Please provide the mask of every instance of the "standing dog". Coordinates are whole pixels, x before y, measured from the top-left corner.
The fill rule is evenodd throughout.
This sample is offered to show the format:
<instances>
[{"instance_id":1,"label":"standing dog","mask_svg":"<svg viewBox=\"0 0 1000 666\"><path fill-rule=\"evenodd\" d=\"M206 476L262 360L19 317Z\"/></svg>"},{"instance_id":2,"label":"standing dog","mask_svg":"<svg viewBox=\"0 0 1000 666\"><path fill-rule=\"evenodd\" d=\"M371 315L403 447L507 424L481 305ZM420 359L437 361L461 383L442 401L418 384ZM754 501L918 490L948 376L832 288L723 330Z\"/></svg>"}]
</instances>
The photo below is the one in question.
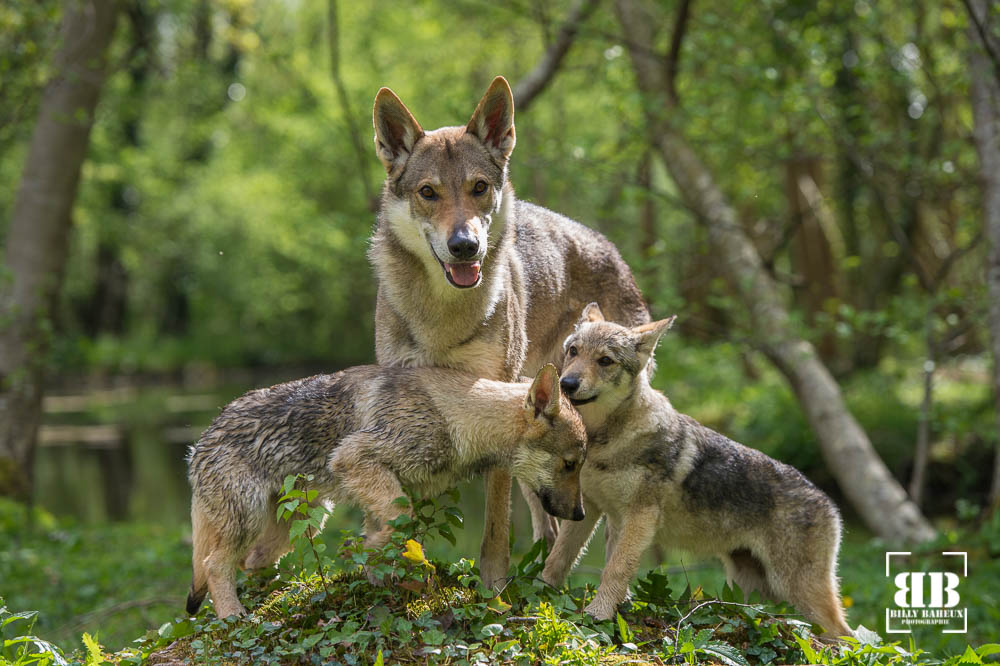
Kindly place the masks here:
<instances>
[{"instance_id":1,"label":"standing dog","mask_svg":"<svg viewBox=\"0 0 1000 666\"><path fill-rule=\"evenodd\" d=\"M374 106L375 149L388 174L369 254L379 282L375 320L376 358L381 365L449 367L508 382L562 358L561 345L585 303L597 300L614 319L636 326L650 319L632 275L612 243L598 233L553 212L516 199L506 173L515 141L513 97L505 78L495 78L466 126L424 131L397 96L385 87L378 92ZM506 575L509 557L510 476L498 469L487 477L487 503L481 563L482 580L495 587ZM554 538L555 528L528 492L535 538Z\"/></svg>"},{"instance_id":2,"label":"standing dog","mask_svg":"<svg viewBox=\"0 0 1000 666\"><path fill-rule=\"evenodd\" d=\"M276 521L276 501L286 475L313 474L310 489L319 490L317 502L350 502L365 509L365 547L379 548L391 538L389 522L403 512L393 501L404 494L404 487L417 494L437 494L470 476L496 467L510 471L538 496L546 511L571 520L583 519L579 474L585 453L586 434L578 414L560 394L556 367L546 364L531 385L490 381L448 369L359 366L331 375L321 375L250 392L228 405L189 451L189 477L192 487L193 579L186 610L194 615L209 591L219 617L245 613L235 591L235 567L253 569L271 565L290 549L288 523Z\"/></svg>"},{"instance_id":3,"label":"standing dog","mask_svg":"<svg viewBox=\"0 0 1000 666\"><path fill-rule=\"evenodd\" d=\"M607 516L610 554L597 593L585 611L599 619L613 618L636 572L643 552L654 542L722 558L728 579L737 583L748 593L755 588L769 598L787 600L833 636L852 636L845 621L835 575L841 528L838 510L830 499L793 468L724 437L674 410L667 397L649 386L646 367L663 332L672 324L673 318L632 328L606 322L597 304L589 304L574 333L565 342L566 357L560 386L580 412L589 435L588 460L582 472L586 518L580 523L564 524L543 571L544 581L560 586L603 513Z\"/></svg>"}]
</instances>

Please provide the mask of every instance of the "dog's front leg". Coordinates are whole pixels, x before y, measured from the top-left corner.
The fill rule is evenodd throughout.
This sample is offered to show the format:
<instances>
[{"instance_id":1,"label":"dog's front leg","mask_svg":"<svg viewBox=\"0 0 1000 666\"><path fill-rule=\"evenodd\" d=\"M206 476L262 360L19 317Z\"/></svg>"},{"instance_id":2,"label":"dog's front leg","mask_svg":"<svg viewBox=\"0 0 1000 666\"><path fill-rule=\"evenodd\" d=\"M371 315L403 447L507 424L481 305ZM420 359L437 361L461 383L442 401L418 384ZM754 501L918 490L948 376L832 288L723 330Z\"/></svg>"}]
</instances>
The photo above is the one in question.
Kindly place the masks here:
<instances>
[{"instance_id":1,"label":"dog's front leg","mask_svg":"<svg viewBox=\"0 0 1000 666\"><path fill-rule=\"evenodd\" d=\"M393 529L389 523L398 516L413 512L409 509L398 506L395 502L396 498L403 497L405 493L396 475L388 468L374 461L366 453L386 445L370 433L355 433L344 438L338 445L329 462L329 467L338 479L341 491L349 500L362 508L365 513L365 532L364 547L370 549L379 549L390 541ZM373 584L377 583L366 566L368 577Z\"/></svg>"},{"instance_id":2,"label":"dog's front leg","mask_svg":"<svg viewBox=\"0 0 1000 666\"><path fill-rule=\"evenodd\" d=\"M588 501L584 497L585 518L580 521L564 521L552 550L545 562L545 566L541 576L543 581L555 587L561 586L572 568L577 562L584 551L585 547L591 538L601 514L597 507Z\"/></svg>"},{"instance_id":3,"label":"dog's front leg","mask_svg":"<svg viewBox=\"0 0 1000 666\"><path fill-rule=\"evenodd\" d=\"M546 512L536 494L523 484L519 483L521 492L528 505L531 517L533 541L544 539L551 548L554 544L560 529L558 520Z\"/></svg>"},{"instance_id":4,"label":"dog's front leg","mask_svg":"<svg viewBox=\"0 0 1000 666\"><path fill-rule=\"evenodd\" d=\"M486 586L498 591L503 587L509 565L510 553L509 548L510 514L512 477L507 470L493 469L485 473L486 500L484 530L481 548L480 575L483 582Z\"/></svg>"},{"instance_id":5,"label":"dog's front leg","mask_svg":"<svg viewBox=\"0 0 1000 666\"><path fill-rule=\"evenodd\" d=\"M658 506L645 506L632 510L624 516L620 524L609 517L609 528L614 535L613 549L602 573L600 585L592 602L585 608L585 612L599 620L606 620L614 617L618 607L626 598L628 591L628 585L637 572L641 556L652 542L656 532L660 510Z\"/></svg>"}]
</instances>

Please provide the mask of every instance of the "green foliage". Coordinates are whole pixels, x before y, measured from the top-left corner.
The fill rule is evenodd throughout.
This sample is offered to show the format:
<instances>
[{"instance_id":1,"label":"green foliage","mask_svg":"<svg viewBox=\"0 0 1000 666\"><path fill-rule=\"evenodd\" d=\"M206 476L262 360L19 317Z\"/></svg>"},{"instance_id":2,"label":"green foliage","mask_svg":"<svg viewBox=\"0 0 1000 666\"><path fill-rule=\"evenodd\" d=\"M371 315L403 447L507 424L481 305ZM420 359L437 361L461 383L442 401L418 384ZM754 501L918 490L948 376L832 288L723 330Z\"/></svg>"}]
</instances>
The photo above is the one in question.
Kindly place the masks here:
<instances>
[{"instance_id":1,"label":"green foliage","mask_svg":"<svg viewBox=\"0 0 1000 666\"><path fill-rule=\"evenodd\" d=\"M43 666L68 664L61 649L55 645L32 634L38 611L10 612L0 596L0 664L9 664L13 666L25 666L32 665Z\"/></svg>"},{"instance_id":2,"label":"green foliage","mask_svg":"<svg viewBox=\"0 0 1000 666\"><path fill-rule=\"evenodd\" d=\"M454 496L440 502L412 500L413 517L399 518L392 542L380 551L364 550L355 531L332 534L335 549L312 551L319 544L306 528L295 538L296 553L284 559L279 568L240 579L241 597L253 613L242 622L215 619L209 603L195 618L158 619L140 642L112 654L91 637L98 629L104 637L111 614L85 627L84 647L67 660L144 664L154 652L197 663L320 661L347 664L375 663L380 653L384 663L500 663L523 664L707 663L736 664L820 663L841 666L889 664L986 663L996 659L994 650L1000 554L1000 516L978 532L947 534L944 542L927 546L927 567L940 550L958 548L970 552L970 579L978 584L962 587L963 605L970 607L969 643L937 643L934 632L915 633L916 642L884 644L873 632L859 630L859 641L846 647L820 643L790 608L764 603L754 594L748 600L738 588L719 587L716 599L688 581L689 576L658 567L633 581L634 596L613 622L595 622L581 612L594 593L593 584L574 583L554 590L537 579L545 546L538 542L512 565L510 581L499 596L481 588L474 561L458 557L427 558L451 547L445 536L463 519ZM882 574L883 544L847 542L843 548L841 574L851 625L877 626L891 590ZM136 531L130 542L116 533L102 565L115 571L117 585L133 590L133 576L148 587L166 564L168 584L183 590L189 575L189 545L175 566L165 559L157 565L144 559L144 570L130 572L128 560L164 536ZM318 519L309 513L309 480L291 477L284 490L285 515L294 522ZM0 612L4 619L19 616L4 627L3 639L52 634L42 627L45 614ZM55 560L64 543L33 539L25 523L9 535L38 550L41 560ZM44 660L24 663L60 663L44 651L46 638L41 643L17 642ZM12 579L41 588L30 569L19 569ZM52 610L64 601L64 589L54 589ZM88 539L85 532L62 524L58 529L76 531L81 542ZM375 573L380 586L371 586L366 572ZM127 636L104 644L128 645ZM80 633L64 642L79 646ZM92 573L98 570L84 556L84 564ZM3 577L5 590L12 586L9 573ZM102 543L111 543L105 531Z\"/></svg>"}]
</instances>

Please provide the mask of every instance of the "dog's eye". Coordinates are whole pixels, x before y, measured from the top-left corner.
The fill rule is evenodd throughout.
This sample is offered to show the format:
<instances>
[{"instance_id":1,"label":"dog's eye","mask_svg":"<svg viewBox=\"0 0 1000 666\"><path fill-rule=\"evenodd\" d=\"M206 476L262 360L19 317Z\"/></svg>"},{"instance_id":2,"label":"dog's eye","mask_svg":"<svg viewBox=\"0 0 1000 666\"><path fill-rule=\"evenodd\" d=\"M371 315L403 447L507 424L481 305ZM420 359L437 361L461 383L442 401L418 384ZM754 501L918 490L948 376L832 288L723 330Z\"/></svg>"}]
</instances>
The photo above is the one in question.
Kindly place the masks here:
<instances>
[{"instance_id":1,"label":"dog's eye","mask_svg":"<svg viewBox=\"0 0 1000 666\"><path fill-rule=\"evenodd\" d=\"M577 463L575 460L568 460L564 461L564 471L570 472L574 471L576 467Z\"/></svg>"},{"instance_id":2,"label":"dog's eye","mask_svg":"<svg viewBox=\"0 0 1000 666\"><path fill-rule=\"evenodd\" d=\"M418 190L419 194L424 198L428 200L432 200L437 197L436 193L433 188L428 185L425 185Z\"/></svg>"},{"instance_id":3,"label":"dog's eye","mask_svg":"<svg viewBox=\"0 0 1000 666\"><path fill-rule=\"evenodd\" d=\"M576 347L574 346L570 346L568 351L569 357L573 357L577 356L578 351Z\"/></svg>"},{"instance_id":4,"label":"dog's eye","mask_svg":"<svg viewBox=\"0 0 1000 666\"><path fill-rule=\"evenodd\" d=\"M597 361L600 366L606 367L611 365L615 362L611 357L607 356L602 356Z\"/></svg>"},{"instance_id":5,"label":"dog's eye","mask_svg":"<svg viewBox=\"0 0 1000 666\"><path fill-rule=\"evenodd\" d=\"M480 180L475 183L473 190L474 195L480 195L486 192L488 185L485 181Z\"/></svg>"}]
</instances>

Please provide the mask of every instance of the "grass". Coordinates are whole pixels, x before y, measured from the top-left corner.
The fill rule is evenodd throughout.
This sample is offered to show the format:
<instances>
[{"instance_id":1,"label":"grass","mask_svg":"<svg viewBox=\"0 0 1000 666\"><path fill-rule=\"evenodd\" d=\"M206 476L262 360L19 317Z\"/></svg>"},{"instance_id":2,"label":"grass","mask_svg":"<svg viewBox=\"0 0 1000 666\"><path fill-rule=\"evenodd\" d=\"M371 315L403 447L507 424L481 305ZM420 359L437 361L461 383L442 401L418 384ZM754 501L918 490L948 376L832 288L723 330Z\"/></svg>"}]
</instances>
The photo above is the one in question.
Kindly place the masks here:
<instances>
[{"instance_id":1,"label":"grass","mask_svg":"<svg viewBox=\"0 0 1000 666\"><path fill-rule=\"evenodd\" d=\"M326 657L357 653L375 659L379 648L397 660L424 659L447 644L513 663L527 659L542 662L554 654L591 655L581 663L606 663L616 655L638 654L626 645L652 645L645 657L663 659L671 648L666 638L693 646L684 658L730 663L712 650L735 649L752 663L786 663L806 657L795 636L810 642L807 626L776 605L733 606L718 566L671 559L671 565L653 570L636 584L637 601L624 615L625 625L592 622L579 612L594 587L603 555L597 542L564 591L554 591L535 580L539 565L525 542L515 542L517 576L500 601L475 593L475 577L465 544L453 545L428 528L418 535L435 567L435 583L408 590L397 585L413 571L393 562L386 571L398 582L385 589L372 588L355 570L361 551L343 548L345 533L330 524L321 539L327 551L339 556L324 563L349 562L326 572L334 582L326 591L316 585L314 553L303 545L285 559L280 578L258 577L244 583L244 597L250 606L271 600L251 629L217 620L207 608L194 621L184 617L182 604L190 578L190 548L186 531L139 524L80 526L5 501L0 503L0 526L7 547L0 556L0 593L10 611L39 610L31 632L71 652L82 648L81 635L92 634L109 654L128 647L136 637L147 636L139 648L149 654L183 637L198 662L216 656L221 663L249 657L249 652L233 658L236 643L289 659L328 648ZM968 647L1000 642L1000 515L989 525L976 532L944 531L940 542L921 549L920 567L933 571L941 550L966 550L969 554L969 580L960 587L962 605L970 608L969 635L945 635L926 627L914 634L914 646L941 660L962 655ZM841 574L850 622L882 631L884 611L895 590L883 572L886 546L856 530L850 530L841 555ZM679 619L697 605L720 597L687 620L691 636L677 628ZM537 631L547 623L558 638L543 638ZM367 636L369 640L355 645L344 636ZM464 624L451 618L443 629L442 616L457 614ZM455 536L464 539L468 530L454 530ZM420 638L401 642L403 634Z\"/></svg>"}]
</instances>

